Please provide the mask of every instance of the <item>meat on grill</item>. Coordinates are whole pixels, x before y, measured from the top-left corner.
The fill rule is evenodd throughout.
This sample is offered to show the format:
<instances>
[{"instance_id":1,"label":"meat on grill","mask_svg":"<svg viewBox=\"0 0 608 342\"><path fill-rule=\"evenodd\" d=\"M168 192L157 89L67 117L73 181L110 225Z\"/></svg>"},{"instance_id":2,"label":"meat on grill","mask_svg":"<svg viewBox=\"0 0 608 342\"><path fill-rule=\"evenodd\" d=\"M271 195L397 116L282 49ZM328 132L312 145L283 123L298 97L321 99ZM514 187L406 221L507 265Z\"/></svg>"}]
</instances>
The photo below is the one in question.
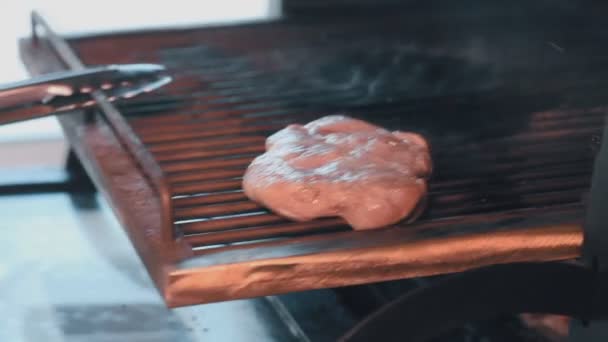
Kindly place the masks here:
<instances>
[{"instance_id":1,"label":"meat on grill","mask_svg":"<svg viewBox=\"0 0 608 342\"><path fill-rule=\"evenodd\" d=\"M427 191L426 180L431 172L431 161L428 144L423 137L415 133L391 132L366 122L340 115L332 115L311 122L305 125L292 124L266 139L266 152L254 159L244 175L243 188L248 197L282 216L298 221L305 221L320 217L341 216L355 229L359 230L383 227L400 221L408 216L413 219L420 210Z\"/></svg>"},{"instance_id":2,"label":"meat on grill","mask_svg":"<svg viewBox=\"0 0 608 342\"><path fill-rule=\"evenodd\" d=\"M570 326L571 318L567 316L550 314L536 314L526 313L520 315L521 320L529 327L537 330L542 334L547 336L551 340L564 340L568 337Z\"/></svg>"}]
</instances>

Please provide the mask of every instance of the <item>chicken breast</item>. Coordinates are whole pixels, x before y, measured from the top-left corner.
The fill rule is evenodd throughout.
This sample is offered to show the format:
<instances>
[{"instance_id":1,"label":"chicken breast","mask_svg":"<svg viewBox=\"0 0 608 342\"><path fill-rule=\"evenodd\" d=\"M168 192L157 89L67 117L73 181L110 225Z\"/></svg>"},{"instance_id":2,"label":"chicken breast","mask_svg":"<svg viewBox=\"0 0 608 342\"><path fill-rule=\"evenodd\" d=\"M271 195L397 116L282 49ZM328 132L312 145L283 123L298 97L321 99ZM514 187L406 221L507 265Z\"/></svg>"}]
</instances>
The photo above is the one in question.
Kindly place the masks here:
<instances>
[{"instance_id":1,"label":"chicken breast","mask_svg":"<svg viewBox=\"0 0 608 342\"><path fill-rule=\"evenodd\" d=\"M266 152L252 161L244 175L243 186L245 193L250 199L263 205L279 215L298 221L306 221L321 217L341 216L356 230L380 228L397 222L413 214L426 194L427 190L426 180L432 172L429 148L424 138L418 134L402 132L390 132L367 122L339 115L332 115L311 122L305 125L290 125L266 139Z\"/></svg>"},{"instance_id":2,"label":"chicken breast","mask_svg":"<svg viewBox=\"0 0 608 342\"><path fill-rule=\"evenodd\" d=\"M571 318L567 316L550 314L541 314L525 313L520 315L520 317L524 324L529 327L536 330L547 337L550 341L561 340L566 340L568 336L570 328Z\"/></svg>"}]
</instances>

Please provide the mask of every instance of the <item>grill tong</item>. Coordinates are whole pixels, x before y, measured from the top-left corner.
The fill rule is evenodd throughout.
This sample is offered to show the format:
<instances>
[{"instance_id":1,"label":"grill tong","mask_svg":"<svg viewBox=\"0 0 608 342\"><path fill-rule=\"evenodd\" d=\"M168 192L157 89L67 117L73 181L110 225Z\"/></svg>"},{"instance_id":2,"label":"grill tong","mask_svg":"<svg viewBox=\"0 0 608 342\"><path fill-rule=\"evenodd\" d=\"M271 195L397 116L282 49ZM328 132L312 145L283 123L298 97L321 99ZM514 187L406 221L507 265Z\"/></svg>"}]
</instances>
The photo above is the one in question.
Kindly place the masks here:
<instances>
[{"instance_id":1,"label":"grill tong","mask_svg":"<svg viewBox=\"0 0 608 342\"><path fill-rule=\"evenodd\" d=\"M81 70L52 73L10 84L0 85L0 125L48 116L68 113L75 110L94 106L96 103L90 94L96 91L102 91L110 102L122 99L134 97L157 89L172 81L163 66L154 64L124 64L122 65L110 65L87 68Z\"/></svg>"}]
</instances>

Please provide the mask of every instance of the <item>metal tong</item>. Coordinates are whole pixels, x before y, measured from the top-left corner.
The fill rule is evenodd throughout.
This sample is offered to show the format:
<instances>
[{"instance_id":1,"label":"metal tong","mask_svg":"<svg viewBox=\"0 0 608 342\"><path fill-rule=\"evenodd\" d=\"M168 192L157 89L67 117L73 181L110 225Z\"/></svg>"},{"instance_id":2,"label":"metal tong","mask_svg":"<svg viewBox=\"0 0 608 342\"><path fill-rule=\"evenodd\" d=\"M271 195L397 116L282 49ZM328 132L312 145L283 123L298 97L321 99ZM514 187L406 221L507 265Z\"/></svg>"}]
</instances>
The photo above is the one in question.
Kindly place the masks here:
<instances>
[{"instance_id":1,"label":"metal tong","mask_svg":"<svg viewBox=\"0 0 608 342\"><path fill-rule=\"evenodd\" d=\"M129 98L158 89L171 81L170 77L163 66L154 64L125 64L123 65L111 65L87 68L81 70L52 73L15 83L0 86L0 125L10 123L38 118L51 115L65 114L75 110L93 106L97 103L90 95L94 92L102 90L108 101L112 102L121 99Z\"/></svg>"}]
</instances>

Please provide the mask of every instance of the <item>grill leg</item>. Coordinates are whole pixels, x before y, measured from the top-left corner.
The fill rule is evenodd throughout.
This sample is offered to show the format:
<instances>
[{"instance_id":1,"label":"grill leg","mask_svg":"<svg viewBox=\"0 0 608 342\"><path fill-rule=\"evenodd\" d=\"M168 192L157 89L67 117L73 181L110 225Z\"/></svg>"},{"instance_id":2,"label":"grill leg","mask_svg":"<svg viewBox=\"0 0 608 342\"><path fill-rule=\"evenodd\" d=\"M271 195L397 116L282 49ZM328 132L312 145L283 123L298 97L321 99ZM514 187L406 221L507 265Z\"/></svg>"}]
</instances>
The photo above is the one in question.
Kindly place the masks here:
<instances>
[{"instance_id":1,"label":"grill leg","mask_svg":"<svg viewBox=\"0 0 608 342\"><path fill-rule=\"evenodd\" d=\"M73 204L77 208L86 210L89 209L94 209L98 208L98 204L96 195L96 189L94 184L86 172L80 161L74 152L70 149L66 163L66 170L69 175L69 186L68 193L70 194L70 198Z\"/></svg>"},{"instance_id":2,"label":"grill leg","mask_svg":"<svg viewBox=\"0 0 608 342\"><path fill-rule=\"evenodd\" d=\"M77 193L95 193L96 189L94 185L75 153L71 150L70 150L67 157L66 166L66 170L70 177L70 183L69 191Z\"/></svg>"}]
</instances>

